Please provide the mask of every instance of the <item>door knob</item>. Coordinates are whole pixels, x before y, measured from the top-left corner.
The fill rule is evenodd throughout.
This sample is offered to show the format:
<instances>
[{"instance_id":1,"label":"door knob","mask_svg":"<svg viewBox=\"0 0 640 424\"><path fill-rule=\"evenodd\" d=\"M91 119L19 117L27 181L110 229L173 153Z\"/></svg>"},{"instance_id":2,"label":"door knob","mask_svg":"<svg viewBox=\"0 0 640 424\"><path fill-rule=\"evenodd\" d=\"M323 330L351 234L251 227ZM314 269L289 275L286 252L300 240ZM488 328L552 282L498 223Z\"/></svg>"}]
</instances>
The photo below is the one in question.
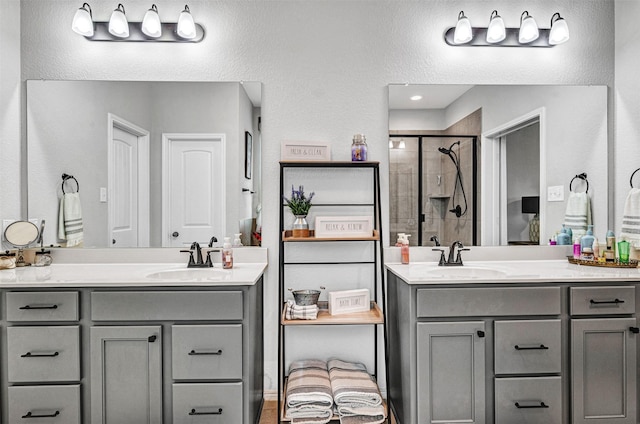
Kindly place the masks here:
<instances>
[{"instance_id":1,"label":"door knob","mask_svg":"<svg viewBox=\"0 0 640 424\"><path fill-rule=\"evenodd\" d=\"M172 233L172 237L177 238L179 236L179 232L175 231Z\"/></svg>"}]
</instances>

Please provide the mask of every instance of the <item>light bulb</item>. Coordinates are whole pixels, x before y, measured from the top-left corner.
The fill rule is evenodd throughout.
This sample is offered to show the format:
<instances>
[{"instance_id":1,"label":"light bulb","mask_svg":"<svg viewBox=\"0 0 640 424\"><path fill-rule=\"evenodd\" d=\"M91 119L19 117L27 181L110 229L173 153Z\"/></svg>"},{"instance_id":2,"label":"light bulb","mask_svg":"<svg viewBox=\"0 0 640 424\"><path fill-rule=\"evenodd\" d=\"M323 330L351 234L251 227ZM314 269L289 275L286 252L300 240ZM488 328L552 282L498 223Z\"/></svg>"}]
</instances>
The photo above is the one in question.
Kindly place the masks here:
<instances>
[{"instance_id":1,"label":"light bulb","mask_svg":"<svg viewBox=\"0 0 640 424\"><path fill-rule=\"evenodd\" d=\"M158 12L157 7L154 3L149 10L145 13L142 24L142 32L149 37L154 38L159 38L162 34L161 23Z\"/></svg>"},{"instance_id":2,"label":"light bulb","mask_svg":"<svg viewBox=\"0 0 640 424\"><path fill-rule=\"evenodd\" d=\"M185 5L185 9L180 13L177 25L177 34L181 37L185 39L192 39L196 37L196 29L195 25L194 20L190 12L188 5Z\"/></svg>"},{"instance_id":3,"label":"light bulb","mask_svg":"<svg viewBox=\"0 0 640 424\"><path fill-rule=\"evenodd\" d=\"M498 14L497 10L494 10L491 15L489 25L487 29L486 40L489 43L497 43L505 39L506 35L505 25L503 19Z\"/></svg>"},{"instance_id":4,"label":"light bulb","mask_svg":"<svg viewBox=\"0 0 640 424\"><path fill-rule=\"evenodd\" d=\"M86 37L90 37L94 35L94 27L92 19L92 14L90 6L88 3L84 3L76 12L73 19L72 26L72 30L77 33Z\"/></svg>"},{"instance_id":5,"label":"light bulb","mask_svg":"<svg viewBox=\"0 0 640 424\"><path fill-rule=\"evenodd\" d=\"M473 35L472 30L471 24L468 18L465 16L463 11L460 11L458 19L454 33L454 44L464 44L471 41Z\"/></svg>"},{"instance_id":6,"label":"light bulb","mask_svg":"<svg viewBox=\"0 0 640 424\"><path fill-rule=\"evenodd\" d=\"M551 19L551 27L549 35L549 44L554 45L561 44L569 40L569 31L568 26L565 20L561 17L559 13L555 13Z\"/></svg>"},{"instance_id":7,"label":"light bulb","mask_svg":"<svg viewBox=\"0 0 640 424\"><path fill-rule=\"evenodd\" d=\"M529 43L535 40L539 37L539 32L538 27L536 22L530 14L525 10L521 16L521 22L519 32L519 42L523 44Z\"/></svg>"},{"instance_id":8,"label":"light bulb","mask_svg":"<svg viewBox=\"0 0 640 424\"><path fill-rule=\"evenodd\" d=\"M406 147L404 140L401 140L398 147L400 149L405 149Z\"/></svg>"},{"instance_id":9,"label":"light bulb","mask_svg":"<svg viewBox=\"0 0 640 424\"><path fill-rule=\"evenodd\" d=\"M127 18L126 18L124 6L122 4L118 4L118 6L112 13L109 22L109 32L113 35L120 38L127 38L129 35L129 28Z\"/></svg>"}]
</instances>

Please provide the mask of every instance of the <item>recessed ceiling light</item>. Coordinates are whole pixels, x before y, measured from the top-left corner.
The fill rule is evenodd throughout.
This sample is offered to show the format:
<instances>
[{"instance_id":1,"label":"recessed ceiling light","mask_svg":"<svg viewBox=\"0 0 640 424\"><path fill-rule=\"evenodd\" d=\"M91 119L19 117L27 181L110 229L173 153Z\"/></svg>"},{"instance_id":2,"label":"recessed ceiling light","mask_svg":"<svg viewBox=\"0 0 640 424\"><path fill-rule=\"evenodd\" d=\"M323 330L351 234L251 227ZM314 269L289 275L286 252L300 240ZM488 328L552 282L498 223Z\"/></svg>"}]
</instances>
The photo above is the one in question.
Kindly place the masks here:
<instances>
[{"instance_id":1,"label":"recessed ceiling light","mask_svg":"<svg viewBox=\"0 0 640 424\"><path fill-rule=\"evenodd\" d=\"M413 101L417 101L422 99L422 96L420 95L415 95L409 98Z\"/></svg>"}]
</instances>

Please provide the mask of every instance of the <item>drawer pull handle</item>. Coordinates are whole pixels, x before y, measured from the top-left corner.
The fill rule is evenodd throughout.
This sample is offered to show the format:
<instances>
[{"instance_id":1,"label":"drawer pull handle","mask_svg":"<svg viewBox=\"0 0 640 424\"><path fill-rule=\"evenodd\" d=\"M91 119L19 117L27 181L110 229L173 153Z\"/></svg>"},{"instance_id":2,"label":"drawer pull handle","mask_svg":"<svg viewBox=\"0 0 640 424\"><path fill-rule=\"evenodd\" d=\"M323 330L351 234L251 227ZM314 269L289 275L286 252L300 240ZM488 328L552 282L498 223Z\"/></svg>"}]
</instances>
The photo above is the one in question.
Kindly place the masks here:
<instances>
[{"instance_id":1,"label":"drawer pull handle","mask_svg":"<svg viewBox=\"0 0 640 424\"><path fill-rule=\"evenodd\" d=\"M522 346L516 345L513 347L517 350L547 350L550 348L541 343L539 346Z\"/></svg>"},{"instance_id":2,"label":"drawer pull handle","mask_svg":"<svg viewBox=\"0 0 640 424\"><path fill-rule=\"evenodd\" d=\"M148 342L152 343L156 341L157 340L157 336L155 335L153 335L148 337Z\"/></svg>"},{"instance_id":3,"label":"drawer pull handle","mask_svg":"<svg viewBox=\"0 0 640 424\"><path fill-rule=\"evenodd\" d=\"M46 354L42 353L42 354L28 352L24 354L21 355L22 358L37 357L54 357L59 356L59 352L58 351L54 351L56 352Z\"/></svg>"},{"instance_id":4,"label":"drawer pull handle","mask_svg":"<svg viewBox=\"0 0 640 424\"><path fill-rule=\"evenodd\" d=\"M481 338L484 338L485 336L485 332L481 330L477 330L477 336Z\"/></svg>"},{"instance_id":5,"label":"drawer pull handle","mask_svg":"<svg viewBox=\"0 0 640 424\"><path fill-rule=\"evenodd\" d=\"M629 327L629 329L632 333L636 334L640 333L640 328L636 327Z\"/></svg>"},{"instance_id":6,"label":"drawer pull handle","mask_svg":"<svg viewBox=\"0 0 640 424\"><path fill-rule=\"evenodd\" d=\"M187 354L190 355L222 355L222 349L220 349L214 352L200 352L193 350L192 350Z\"/></svg>"},{"instance_id":7,"label":"drawer pull handle","mask_svg":"<svg viewBox=\"0 0 640 424\"><path fill-rule=\"evenodd\" d=\"M35 418L52 418L57 416L60 415L60 411L58 410L51 414L34 414L30 411L26 414L21 417L22 419Z\"/></svg>"},{"instance_id":8,"label":"drawer pull handle","mask_svg":"<svg viewBox=\"0 0 640 424\"><path fill-rule=\"evenodd\" d=\"M192 409L189 413L189 415L222 415L222 408L219 408L218 411L203 412L199 412L195 410L197 409Z\"/></svg>"},{"instance_id":9,"label":"drawer pull handle","mask_svg":"<svg viewBox=\"0 0 640 424\"><path fill-rule=\"evenodd\" d=\"M517 408L521 409L532 408L549 408L549 405L547 405L543 402L539 402L541 403L538 405L522 405L518 402L515 402L516 409Z\"/></svg>"},{"instance_id":10,"label":"drawer pull handle","mask_svg":"<svg viewBox=\"0 0 640 424\"><path fill-rule=\"evenodd\" d=\"M594 305L607 304L616 304L625 303L625 301L617 298L613 300L607 300L599 301L592 299L591 298L590 303Z\"/></svg>"},{"instance_id":11,"label":"drawer pull handle","mask_svg":"<svg viewBox=\"0 0 640 424\"><path fill-rule=\"evenodd\" d=\"M52 304L54 305L26 305L18 308L21 310L33 310L52 309L57 309L58 305L57 304Z\"/></svg>"}]
</instances>

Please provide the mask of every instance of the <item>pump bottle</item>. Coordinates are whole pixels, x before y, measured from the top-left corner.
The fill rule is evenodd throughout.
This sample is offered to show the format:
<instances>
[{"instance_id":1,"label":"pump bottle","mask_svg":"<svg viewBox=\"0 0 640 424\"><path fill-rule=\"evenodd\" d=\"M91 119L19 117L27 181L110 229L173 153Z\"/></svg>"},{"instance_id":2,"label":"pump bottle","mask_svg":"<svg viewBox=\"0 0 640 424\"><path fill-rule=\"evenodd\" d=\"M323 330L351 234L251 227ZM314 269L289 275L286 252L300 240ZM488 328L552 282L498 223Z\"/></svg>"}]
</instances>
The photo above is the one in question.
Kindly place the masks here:
<instances>
[{"instance_id":1,"label":"pump bottle","mask_svg":"<svg viewBox=\"0 0 640 424\"><path fill-rule=\"evenodd\" d=\"M401 249L401 263L404 264L409 264L409 242L408 238L411 235L405 234L402 240Z\"/></svg>"},{"instance_id":2,"label":"pump bottle","mask_svg":"<svg viewBox=\"0 0 640 424\"><path fill-rule=\"evenodd\" d=\"M223 269L231 269L233 266L233 252L231 244L230 237L224 237L224 242L222 252L222 261Z\"/></svg>"}]
</instances>

